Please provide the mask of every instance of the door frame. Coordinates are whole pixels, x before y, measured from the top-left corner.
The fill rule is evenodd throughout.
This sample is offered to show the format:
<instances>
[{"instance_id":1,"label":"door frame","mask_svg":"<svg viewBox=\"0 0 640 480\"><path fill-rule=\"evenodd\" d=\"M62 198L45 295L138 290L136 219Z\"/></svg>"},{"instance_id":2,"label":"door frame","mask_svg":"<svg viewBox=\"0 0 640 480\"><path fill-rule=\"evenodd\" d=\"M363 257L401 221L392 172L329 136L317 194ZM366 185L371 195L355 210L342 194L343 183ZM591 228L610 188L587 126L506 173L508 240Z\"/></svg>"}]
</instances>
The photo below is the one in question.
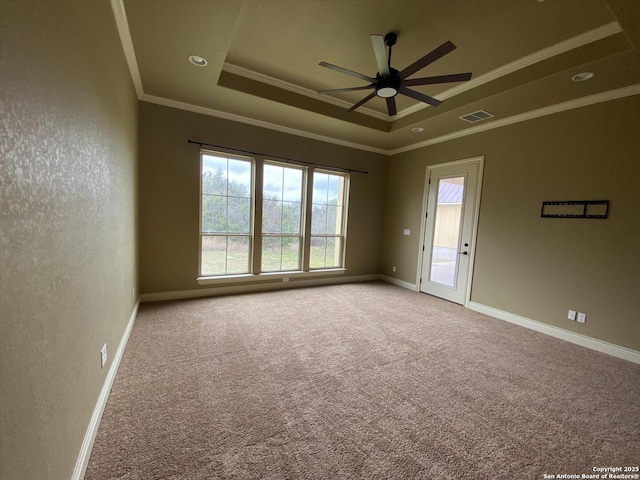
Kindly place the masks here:
<instances>
[{"instance_id":1,"label":"door frame","mask_svg":"<svg viewBox=\"0 0 640 480\"><path fill-rule=\"evenodd\" d=\"M478 173L474 206L471 239L469 249L469 264L468 277L466 280L466 291L463 306L467 309L470 302L472 284L475 262L475 255L479 215L481 194L483 181L484 156L479 156L448 162L429 165L426 168L422 210L418 262L416 274L416 290L420 292L421 284L421 273L425 255L427 249L425 244L426 238L426 221L428 205L429 190L430 186L429 181L431 173L434 169L446 167L452 167L473 164L478 164Z\"/></svg>"}]
</instances>

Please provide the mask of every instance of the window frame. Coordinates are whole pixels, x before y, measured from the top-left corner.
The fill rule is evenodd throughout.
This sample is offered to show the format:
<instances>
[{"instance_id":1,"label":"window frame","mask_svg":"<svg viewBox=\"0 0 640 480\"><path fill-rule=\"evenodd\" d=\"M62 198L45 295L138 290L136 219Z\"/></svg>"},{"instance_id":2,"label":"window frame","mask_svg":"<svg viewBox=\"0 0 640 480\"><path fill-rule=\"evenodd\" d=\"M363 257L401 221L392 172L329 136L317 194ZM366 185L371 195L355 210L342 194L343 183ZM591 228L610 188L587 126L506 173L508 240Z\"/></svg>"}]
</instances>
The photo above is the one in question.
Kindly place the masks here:
<instances>
[{"instance_id":1,"label":"window frame","mask_svg":"<svg viewBox=\"0 0 640 480\"><path fill-rule=\"evenodd\" d=\"M198 275L196 279L199 285L211 285L270 280L281 280L286 281L290 278L316 277L341 275L346 272L346 255L348 216L350 196L350 174L342 170L289 161L284 162L258 155L254 157L240 155L219 150L201 148L200 153L199 190L199 240ZM203 188L202 180L204 155L214 156L247 161L251 162L250 222L249 245L249 272L236 274L202 275L202 236L212 236L210 232L202 232ZM301 220L299 270L262 271L263 213L264 165L272 165L299 169L303 172L301 199ZM341 176L344 180L342 234L328 236L341 238L340 267L326 267L310 268L312 215L313 180L316 173ZM267 233L266 237L275 236L298 236L289 234L276 235ZM238 234L226 233L223 235L238 236Z\"/></svg>"},{"instance_id":2,"label":"window frame","mask_svg":"<svg viewBox=\"0 0 640 480\"><path fill-rule=\"evenodd\" d=\"M261 258L259 274L265 274L287 272L297 272L304 271L305 247L306 204L306 191L308 187L308 170L305 166L277 161L265 158L262 163L262 176L263 174L261 189L261 210L264 216L264 205L265 204L264 193L264 168L269 165L277 167L294 169L301 171L300 208L300 213L299 234L283 233L265 233L264 228L264 217L262 215L260 229L261 240L260 247L260 256ZM265 238L290 238L293 237L298 237L298 268L294 270L263 270L263 247ZM284 204L284 195L281 201Z\"/></svg>"},{"instance_id":3,"label":"window frame","mask_svg":"<svg viewBox=\"0 0 640 480\"><path fill-rule=\"evenodd\" d=\"M341 234L314 234L311 227L309 229L309 243L315 238L329 238L340 239L339 265L335 266L325 266L312 268L309 264L309 271L325 270L329 269L345 267L346 239L346 231L347 229L350 177L349 173L339 172L323 168L318 168L313 170L309 184L309 190L311 191L309 216L312 218L313 203L313 182L316 173L341 177L343 182L343 191L341 230ZM309 263L311 259L311 251L309 248ZM331 205L327 203L326 206Z\"/></svg>"},{"instance_id":4,"label":"window frame","mask_svg":"<svg viewBox=\"0 0 640 480\"><path fill-rule=\"evenodd\" d=\"M199 193L199 239L198 278L227 278L240 275L247 275L252 273L253 269L253 255L255 250L254 246L255 240L254 236L255 228L255 180L256 163L255 158L231 154L209 150L201 149L200 154ZM228 161L230 159L245 161L249 163L251 167L251 179L249 195L249 206L250 206L248 234L244 233L230 232L203 232L203 199L205 194L203 191L203 177L204 157L209 156L224 158ZM248 261L248 272L236 273L212 274L203 274L203 252L202 243L204 237L224 237L228 239L229 236L247 237L249 242ZM227 190L227 200L229 197ZM225 257L225 267L227 260Z\"/></svg>"}]
</instances>

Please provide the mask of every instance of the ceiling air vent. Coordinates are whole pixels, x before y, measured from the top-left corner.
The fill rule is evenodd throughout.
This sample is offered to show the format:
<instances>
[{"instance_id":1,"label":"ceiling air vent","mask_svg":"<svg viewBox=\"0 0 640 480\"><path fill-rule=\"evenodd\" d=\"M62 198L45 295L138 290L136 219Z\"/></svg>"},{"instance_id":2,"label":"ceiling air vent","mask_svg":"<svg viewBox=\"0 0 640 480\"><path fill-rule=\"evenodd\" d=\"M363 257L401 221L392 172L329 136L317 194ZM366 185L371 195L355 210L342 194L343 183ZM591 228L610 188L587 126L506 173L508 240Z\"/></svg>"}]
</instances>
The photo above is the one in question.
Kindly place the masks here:
<instances>
[{"instance_id":1,"label":"ceiling air vent","mask_svg":"<svg viewBox=\"0 0 640 480\"><path fill-rule=\"evenodd\" d=\"M483 110L480 110L458 117L468 122L474 123L494 117L494 115L490 113Z\"/></svg>"}]
</instances>

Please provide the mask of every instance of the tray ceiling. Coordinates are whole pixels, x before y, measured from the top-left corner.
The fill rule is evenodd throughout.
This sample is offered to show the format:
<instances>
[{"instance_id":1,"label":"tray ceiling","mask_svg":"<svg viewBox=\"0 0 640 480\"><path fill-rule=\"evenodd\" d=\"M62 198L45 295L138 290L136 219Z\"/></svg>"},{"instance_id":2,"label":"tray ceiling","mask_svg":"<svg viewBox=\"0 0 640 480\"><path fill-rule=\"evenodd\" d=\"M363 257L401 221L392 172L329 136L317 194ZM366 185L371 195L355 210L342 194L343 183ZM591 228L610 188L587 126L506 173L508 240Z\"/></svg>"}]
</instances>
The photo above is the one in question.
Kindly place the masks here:
<instances>
[{"instance_id":1,"label":"tray ceiling","mask_svg":"<svg viewBox=\"0 0 640 480\"><path fill-rule=\"evenodd\" d=\"M633 0L426 0L364 1L289 0L112 0L113 10L140 99L385 153L407 150L423 144L514 121L640 92L640 63L638 57L640 3ZM444 101L438 108L401 96L396 97L398 114L388 117L385 100L376 97L354 112L346 110L371 92L361 91L327 95L315 94L316 90L366 85L364 81L318 66L321 60L374 77L377 69L370 38L371 33L385 34L391 31L398 33L398 43L393 47L392 66L399 71L449 39L458 48L415 74L411 78L472 71L473 80L458 84L430 85L411 88ZM459 116L482 109L495 116L474 126L462 120ZM571 76L586 71L596 73L592 80L574 83ZM207 59L207 67L196 67L187 60L191 54Z\"/></svg>"}]
</instances>

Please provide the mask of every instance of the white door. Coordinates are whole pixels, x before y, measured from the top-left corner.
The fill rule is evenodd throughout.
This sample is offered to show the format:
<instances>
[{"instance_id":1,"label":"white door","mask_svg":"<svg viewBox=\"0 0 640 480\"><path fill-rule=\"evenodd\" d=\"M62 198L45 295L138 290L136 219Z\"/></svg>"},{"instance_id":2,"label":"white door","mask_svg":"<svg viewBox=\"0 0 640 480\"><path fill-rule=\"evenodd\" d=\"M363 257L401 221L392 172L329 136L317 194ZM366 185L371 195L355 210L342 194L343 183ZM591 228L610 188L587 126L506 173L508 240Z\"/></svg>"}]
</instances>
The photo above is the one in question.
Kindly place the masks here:
<instances>
[{"instance_id":1,"label":"white door","mask_svg":"<svg viewBox=\"0 0 640 480\"><path fill-rule=\"evenodd\" d=\"M473 159L428 167L428 181L426 197L426 215L420 283L420 291L466 306L470 291L477 222L482 164L483 158Z\"/></svg>"}]
</instances>

